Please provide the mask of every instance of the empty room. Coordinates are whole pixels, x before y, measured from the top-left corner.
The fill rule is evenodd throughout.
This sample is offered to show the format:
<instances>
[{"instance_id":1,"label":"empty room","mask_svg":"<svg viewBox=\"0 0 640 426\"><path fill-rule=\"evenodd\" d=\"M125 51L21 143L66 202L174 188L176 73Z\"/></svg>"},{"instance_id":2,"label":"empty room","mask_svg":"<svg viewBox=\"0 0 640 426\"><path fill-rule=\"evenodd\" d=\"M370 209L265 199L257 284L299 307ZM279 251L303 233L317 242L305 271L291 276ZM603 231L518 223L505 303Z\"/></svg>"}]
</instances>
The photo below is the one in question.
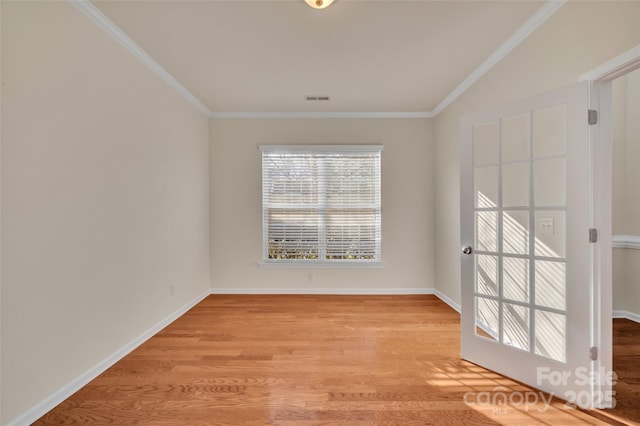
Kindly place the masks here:
<instances>
[{"instance_id":1,"label":"empty room","mask_svg":"<svg viewBox=\"0 0 640 426\"><path fill-rule=\"evenodd\" d=\"M376 425L640 424L640 277L636 260L640 239L637 160L640 155L640 1L235 0L1 0L0 5L1 66L0 201L0 425L117 424L164 425Z\"/></svg>"}]
</instances>

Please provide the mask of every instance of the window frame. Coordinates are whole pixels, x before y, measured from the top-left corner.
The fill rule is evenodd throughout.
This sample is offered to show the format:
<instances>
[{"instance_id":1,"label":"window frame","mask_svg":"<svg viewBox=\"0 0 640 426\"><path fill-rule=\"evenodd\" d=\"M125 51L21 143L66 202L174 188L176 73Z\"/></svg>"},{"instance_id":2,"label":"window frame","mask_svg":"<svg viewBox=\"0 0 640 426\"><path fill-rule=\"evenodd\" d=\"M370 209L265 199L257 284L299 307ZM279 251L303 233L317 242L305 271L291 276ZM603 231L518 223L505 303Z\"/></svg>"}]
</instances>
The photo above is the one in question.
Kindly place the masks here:
<instances>
[{"instance_id":1,"label":"window frame","mask_svg":"<svg viewBox=\"0 0 640 426\"><path fill-rule=\"evenodd\" d=\"M382 178L381 165L383 145L258 145L261 152L261 178L262 184L261 188L262 206L262 246L262 259L259 263L259 267L292 268L307 268L311 267L330 268L382 268L382 203L381 185ZM270 209L266 206L264 187L265 172L264 167L264 155L272 153L303 154L325 154L329 155L349 152L366 153L377 153L378 157L377 167L376 192L375 196L378 201L375 208L379 219L376 224L375 259L331 259L321 258L321 254L326 255L326 233L322 235L322 228L318 227L318 259L269 259L269 232L267 215ZM326 197L322 200L318 200L316 206L322 206L326 201ZM321 207L320 211L326 213ZM320 182L318 186L323 186Z\"/></svg>"}]
</instances>

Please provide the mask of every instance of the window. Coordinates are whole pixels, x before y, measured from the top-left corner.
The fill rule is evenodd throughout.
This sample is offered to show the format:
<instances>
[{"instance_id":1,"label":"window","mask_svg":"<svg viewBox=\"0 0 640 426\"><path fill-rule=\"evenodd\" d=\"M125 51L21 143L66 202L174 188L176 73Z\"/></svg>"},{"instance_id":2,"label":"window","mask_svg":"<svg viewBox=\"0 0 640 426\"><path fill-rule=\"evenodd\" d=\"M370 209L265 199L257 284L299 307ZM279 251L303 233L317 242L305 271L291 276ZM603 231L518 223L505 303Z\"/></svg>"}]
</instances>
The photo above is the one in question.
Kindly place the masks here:
<instances>
[{"instance_id":1,"label":"window","mask_svg":"<svg viewBox=\"0 0 640 426\"><path fill-rule=\"evenodd\" d=\"M264 263L300 263L351 264L380 262L381 222L381 182L380 161L382 146L339 145L333 146L277 146L260 146L262 152L263 230Z\"/></svg>"}]
</instances>

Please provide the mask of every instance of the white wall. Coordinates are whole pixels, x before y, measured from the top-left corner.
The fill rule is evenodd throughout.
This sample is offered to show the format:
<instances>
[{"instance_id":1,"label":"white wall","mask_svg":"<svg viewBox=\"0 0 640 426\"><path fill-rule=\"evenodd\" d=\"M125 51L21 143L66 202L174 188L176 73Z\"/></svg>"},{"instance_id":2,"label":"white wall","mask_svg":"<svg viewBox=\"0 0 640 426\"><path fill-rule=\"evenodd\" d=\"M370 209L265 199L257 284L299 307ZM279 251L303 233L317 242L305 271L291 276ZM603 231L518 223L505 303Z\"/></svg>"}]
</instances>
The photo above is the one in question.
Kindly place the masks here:
<instances>
[{"instance_id":1,"label":"white wall","mask_svg":"<svg viewBox=\"0 0 640 426\"><path fill-rule=\"evenodd\" d=\"M494 68L437 117L435 121L435 138L437 142L435 153L436 198L436 278L437 288L456 302L460 302L460 263L459 118L463 115L485 108L557 88L577 83L580 75L640 43L640 2L614 2L569 2Z\"/></svg>"},{"instance_id":2,"label":"white wall","mask_svg":"<svg viewBox=\"0 0 640 426\"><path fill-rule=\"evenodd\" d=\"M2 301L2 425L16 418L209 289L208 120L68 2L2 2L2 7ZM169 285L175 286L175 296L169 296Z\"/></svg>"},{"instance_id":3,"label":"white wall","mask_svg":"<svg viewBox=\"0 0 640 426\"><path fill-rule=\"evenodd\" d=\"M340 292L348 289L398 292L407 289L418 291L434 287L434 259L433 152L432 121L427 119L212 119L210 127L211 143L211 197L213 204L211 222L212 237L211 258L213 291L238 291L288 289L293 292L321 291ZM257 267L262 258L261 160L260 144L382 144L382 255L384 269L267 269Z\"/></svg>"},{"instance_id":4,"label":"white wall","mask_svg":"<svg viewBox=\"0 0 640 426\"><path fill-rule=\"evenodd\" d=\"M640 69L615 80L613 84L613 234L640 237L640 171L638 165L640 158ZM640 250L625 248L615 248L613 252L613 279L614 291L613 296L614 310L626 311L640 316Z\"/></svg>"}]
</instances>

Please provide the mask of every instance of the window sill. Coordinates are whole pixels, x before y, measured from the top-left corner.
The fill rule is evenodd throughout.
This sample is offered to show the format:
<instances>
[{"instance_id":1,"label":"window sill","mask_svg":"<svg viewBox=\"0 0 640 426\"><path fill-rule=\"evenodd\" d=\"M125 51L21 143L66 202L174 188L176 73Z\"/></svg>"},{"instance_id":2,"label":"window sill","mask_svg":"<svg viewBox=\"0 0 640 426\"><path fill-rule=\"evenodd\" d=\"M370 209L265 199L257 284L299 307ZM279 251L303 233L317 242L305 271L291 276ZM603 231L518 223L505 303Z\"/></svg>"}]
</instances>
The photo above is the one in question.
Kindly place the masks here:
<instances>
[{"instance_id":1,"label":"window sill","mask_svg":"<svg viewBox=\"0 0 640 426\"><path fill-rule=\"evenodd\" d=\"M299 268L303 269L324 268L346 269L353 268L361 268L365 269L374 268L383 268L384 264L381 262L360 262L356 261L340 262L294 262L281 261L277 262L258 262L258 267L267 269L271 268L276 269L292 269Z\"/></svg>"}]
</instances>

